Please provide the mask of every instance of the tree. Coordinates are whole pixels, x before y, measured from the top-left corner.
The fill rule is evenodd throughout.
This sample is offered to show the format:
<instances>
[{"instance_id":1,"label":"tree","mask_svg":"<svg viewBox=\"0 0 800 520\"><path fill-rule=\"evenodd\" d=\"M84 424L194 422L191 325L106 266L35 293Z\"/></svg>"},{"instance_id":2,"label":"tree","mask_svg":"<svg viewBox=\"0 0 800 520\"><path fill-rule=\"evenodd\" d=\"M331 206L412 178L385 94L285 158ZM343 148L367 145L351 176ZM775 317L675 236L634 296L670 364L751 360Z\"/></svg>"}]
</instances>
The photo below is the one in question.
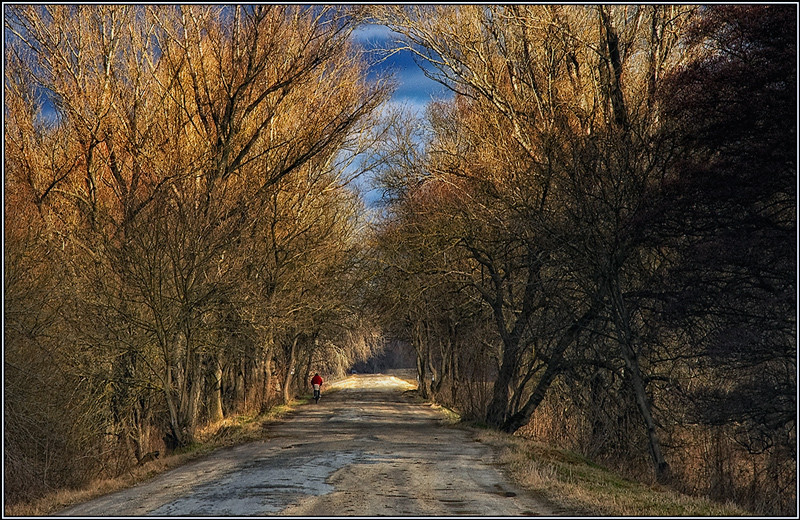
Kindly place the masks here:
<instances>
[{"instance_id":1,"label":"tree","mask_svg":"<svg viewBox=\"0 0 800 520\"><path fill-rule=\"evenodd\" d=\"M35 254L37 270L48 271L50 262L64 268L63 307L55 306L55 293L44 307L61 320L49 330L66 330L63 342L80 346L80 356L70 350L76 377L92 381L91 402L77 406L76 416L103 417L99 431L125 448L130 440L137 458L153 440L151 433L165 434L168 448L191 443L208 404L215 419L248 393L233 397L228 390L246 378L261 385L264 400L270 395L272 353L264 332L270 328L247 313L249 307L269 307L269 294L254 290L266 265L250 256L255 248L265 256L282 253L263 248L261 233L272 216L298 215L300 208L284 208L298 199L317 210L287 223L283 233L307 237L316 230L323 235L296 264L296 281L308 283L314 262L320 261L319 277L345 268L356 250L343 162L369 145L360 133L386 94L385 84L365 80L363 56L347 39L356 22L345 8L265 6L221 8L216 6L13 6L7 11L6 182L15 197L7 199L6 214L28 215L41 231L41 244L58 247L53 258ZM319 325L300 318L281 329L313 334ZM335 306L338 294L319 293L323 306ZM9 350L23 358L33 347ZM302 195L275 196L293 190L305 190ZM314 319L326 312L313 309Z\"/></svg>"},{"instance_id":2,"label":"tree","mask_svg":"<svg viewBox=\"0 0 800 520\"><path fill-rule=\"evenodd\" d=\"M590 7L556 6L503 7L425 7L378 8L375 16L406 38L398 48L412 52L429 67L427 74L453 89L480 119L480 131L494 137L468 140L465 149L486 155L479 159L452 146L441 154L453 163L443 169L449 175L476 179L493 190L509 223L508 247L519 239L524 278L508 277L476 249L472 252L497 281L506 280L519 288L514 320L498 314L504 303L497 298L507 290L494 281L493 293L484 295L487 302L494 302L498 334L507 336L487 418L489 423L512 431L525 424L540 401L549 379L559 372L562 353L596 317L610 320L617 350L609 356L621 356L643 422L657 476L667 478L669 471L661 449L643 367L642 314L631 297L648 279L635 271L647 248L630 232L634 217L645 202L645 187L659 183L670 155L663 153L664 140L657 139L658 118L652 110L659 78L681 58L677 37L691 10L684 8L653 6ZM581 295L578 313L571 318L556 349L548 356L553 363L540 391L534 391L519 410L510 411L510 382L517 376L523 357L518 346L531 321L536 299L545 297L537 278L559 254L568 267L572 295ZM492 157L492 151L502 139L505 157ZM458 125L468 124L470 115L457 111Z\"/></svg>"},{"instance_id":3,"label":"tree","mask_svg":"<svg viewBox=\"0 0 800 520\"><path fill-rule=\"evenodd\" d=\"M706 9L688 34L692 49L699 49L696 58L674 72L665 82L662 94L665 129L677 141L680 160L669 176L669 189L651 205L660 225L651 229L673 245L677 259L663 281L664 319L671 326L689 331L698 355L714 378L690 393L694 421L716 427L733 426L736 439L751 452L781 453L783 462L795 461L796 415L796 87L796 10L785 6L713 6ZM783 480L775 474L772 482Z\"/></svg>"}]
</instances>

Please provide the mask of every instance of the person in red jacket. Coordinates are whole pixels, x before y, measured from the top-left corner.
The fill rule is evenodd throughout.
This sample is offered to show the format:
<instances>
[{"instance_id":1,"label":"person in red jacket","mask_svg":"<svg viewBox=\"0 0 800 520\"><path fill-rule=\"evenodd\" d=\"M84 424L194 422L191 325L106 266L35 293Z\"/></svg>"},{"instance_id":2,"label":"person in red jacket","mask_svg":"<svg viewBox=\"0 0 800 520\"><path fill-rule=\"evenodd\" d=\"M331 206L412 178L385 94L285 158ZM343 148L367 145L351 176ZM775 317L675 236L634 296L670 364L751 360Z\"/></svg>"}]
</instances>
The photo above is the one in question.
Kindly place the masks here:
<instances>
[{"instance_id":1,"label":"person in red jacket","mask_svg":"<svg viewBox=\"0 0 800 520\"><path fill-rule=\"evenodd\" d=\"M311 378L311 384L313 389L315 402L319 399L321 395L321 387L323 383L322 377L317 373Z\"/></svg>"}]
</instances>

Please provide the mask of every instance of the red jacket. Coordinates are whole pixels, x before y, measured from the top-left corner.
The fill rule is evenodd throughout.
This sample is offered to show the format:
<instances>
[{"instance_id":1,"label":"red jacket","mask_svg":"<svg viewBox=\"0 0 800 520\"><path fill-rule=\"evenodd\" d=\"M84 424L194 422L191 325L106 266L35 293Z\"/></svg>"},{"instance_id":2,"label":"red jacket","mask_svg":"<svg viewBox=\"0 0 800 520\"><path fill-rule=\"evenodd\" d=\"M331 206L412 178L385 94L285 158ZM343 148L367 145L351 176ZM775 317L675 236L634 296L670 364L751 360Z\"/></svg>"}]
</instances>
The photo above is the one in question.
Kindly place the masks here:
<instances>
[{"instance_id":1,"label":"red jacket","mask_svg":"<svg viewBox=\"0 0 800 520\"><path fill-rule=\"evenodd\" d=\"M311 385L315 385L316 384L322 385L323 381L323 379L317 373L311 380Z\"/></svg>"}]
</instances>

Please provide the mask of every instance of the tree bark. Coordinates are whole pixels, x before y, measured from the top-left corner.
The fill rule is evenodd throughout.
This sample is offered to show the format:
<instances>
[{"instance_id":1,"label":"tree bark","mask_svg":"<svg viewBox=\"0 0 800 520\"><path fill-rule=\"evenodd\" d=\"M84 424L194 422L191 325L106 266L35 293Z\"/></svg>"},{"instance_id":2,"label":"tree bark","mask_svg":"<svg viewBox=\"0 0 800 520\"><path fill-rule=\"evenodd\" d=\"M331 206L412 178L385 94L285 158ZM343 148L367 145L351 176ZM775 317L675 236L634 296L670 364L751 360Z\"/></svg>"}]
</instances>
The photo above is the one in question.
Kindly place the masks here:
<instances>
[{"instance_id":1,"label":"tree bark","mask_svg":"<svg viewBox=\"0 0 800 520\"><path fill-rule=\"evenodd\" d=\"M264 362L264 387L261 408L262 412L267 411L269 408L272 398L272 386L273 382L272 375L272 356L269 351Z\"/></svg>"},{"instance_id":2,"label":"tree bark","mask_svg":"<svg viewBox=\"0 0 800 520\"><path fill-rule=\"evenodd\" d=\"M292 341L289 350L289 354L287 357L287 364L284 378L283 391L283 403L289 403L293 397L291 387L293 383L293 379L295 367L297 343L299 339L299 335L296 335Z\"/></svg>"},{"instance_id":3,"label":"tree bark","mask_svg":"<svg viewBox=\"0 0 800 520\"><path fill-rule=\"evenodd\" d=\"M595 305L573 323L559 340L553 354L548 362L544 372L532 394L524 406L503 423L501 429L507 432L512 433L527 424L538 406L544 398L549 387L563 368L562 361L567 348L577 340L580 334L591 322L597 315L599 305Z\"/></svg>"},{"instance_id":4,"label":"tree bark","mask_svg":"<svg viewBox=\"0 0 800 520\"><path fill-rule=\"evenodd\" d=\"M414 327L414 343L416 356L416 360L419 395L424 399L428 399L430 395L430 383L428 380L428 367L426 359L426 346L424 343L424 339L422 336L421 325L419 322L415 322Z\"/></svg>"},{"instance_id":5,"label":"tree bark","mask_svg":"<svg viewBox=\"0 0 800 520\"><path fill-rule=\"evenodd\" d=\"M668 482L671 477L670 467L663 456L655 422L652 413L650 402L634 345L633 333L630 322L630 316L618 283L616 283L610 289L612 304L613 321L617 330L621 354L624 361L635 398L637 407L644 423L647 433L649 448L657 480L662 483Z\"/></svg>"},{"instance_id":6,"label":"tree bark","mask_svg":"<svg viewBox=\"0 0 800 520\"><path fill-rule=\"evenodd\" d=\"M221 421L224 417L222 398L222 381L223 373L222 364L218 355L212 358L210 375L211 379L211 390L209 402L209 419L213 422Z\"/></svg>"},{"instance_id":7,"label":"tree bark","mask_svg":"<svg viewBox=\"0 0 800 520\"><path fill-rule=\"evenodd\" d=\"M516 350L516 344L508 343L504 345L502 361L498 371L498 376L493 387L492 399L487 409L487 413L486 420L489 425L497 427L502 427L506 420L509 402L510 388L511 381L516 370L516 361L517 355Z\"/></svg>"},{"instance_id":8,"label":"tree bark","mask_svg":"<svg viewBox=\"0 0 800 520\"><path fill-rule=\"evenodd\" d=\"M168 410L170 431L166 433L165 442L166 446L169 451L184 445L184 436L180 425L178 409L178 405L175 401L173 387L173 371L171 367L167 366L163 390Z\"/></svg>"}]
</instances>

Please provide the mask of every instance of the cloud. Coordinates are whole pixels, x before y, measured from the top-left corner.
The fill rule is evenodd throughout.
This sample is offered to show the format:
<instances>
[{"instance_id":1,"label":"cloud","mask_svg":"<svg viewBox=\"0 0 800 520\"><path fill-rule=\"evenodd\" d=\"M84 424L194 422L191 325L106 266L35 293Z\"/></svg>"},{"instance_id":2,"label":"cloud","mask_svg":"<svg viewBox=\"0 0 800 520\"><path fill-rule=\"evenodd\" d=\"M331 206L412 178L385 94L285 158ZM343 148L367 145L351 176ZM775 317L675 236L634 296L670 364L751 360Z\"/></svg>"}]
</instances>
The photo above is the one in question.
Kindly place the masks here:
<instances>
[{"instance_id":1,"label":"cloud","mask_svg":"<svg viewBox=\"0 0 800 520\"><path fill-rule=\"evenodd\" d=\"M370 67L373 73L392 73L396 81L396 89L392 98L409 98L415 101L427 103L431 97L439 98L452 96L452 92L436 81L426 76L421 67L415 62L411 53L407 51L401 51L390 56L384 60L380 60Z\"/></svg>"},{"instance_id":2,"label":"cloud","mask_svg":"<svg viewBox=\"0 0 800 520\"><path fill-rule=\"evenodd\" d=\"M424 115L430 99L426 99L403 97L394 97L384 104L384 109L386 112L390 112L398 110L407 113L409 113L418 118L422 118Z\"/></svg>"},{"instance_id":3,"label":"cloud","mask_svg":"<svg viewBox=\"0 0 800 520\"><path fill-rule=\"evenodd\" d=\"M365 24L355 29L351 34L351 38L355 41L361 43L369 42L370 43L384 42L396 39L401 35L391 30L387 26L376 24Z\"/></svg>"},{"instance_id":4,"label":"cloud","mask_svg":"<svg viewBox=\"0 0 800 520\"><path fill-rule=\"evenodd\" d=\"M432 96L438 98L451 96L452 92L444 86L436 81L426 76L420 68L415 65L399 71L397 73L399 81L398 86L395 92L396 97L401 97L413 98L419 100L427 100Z\"/></svg>"}]
</instances>

